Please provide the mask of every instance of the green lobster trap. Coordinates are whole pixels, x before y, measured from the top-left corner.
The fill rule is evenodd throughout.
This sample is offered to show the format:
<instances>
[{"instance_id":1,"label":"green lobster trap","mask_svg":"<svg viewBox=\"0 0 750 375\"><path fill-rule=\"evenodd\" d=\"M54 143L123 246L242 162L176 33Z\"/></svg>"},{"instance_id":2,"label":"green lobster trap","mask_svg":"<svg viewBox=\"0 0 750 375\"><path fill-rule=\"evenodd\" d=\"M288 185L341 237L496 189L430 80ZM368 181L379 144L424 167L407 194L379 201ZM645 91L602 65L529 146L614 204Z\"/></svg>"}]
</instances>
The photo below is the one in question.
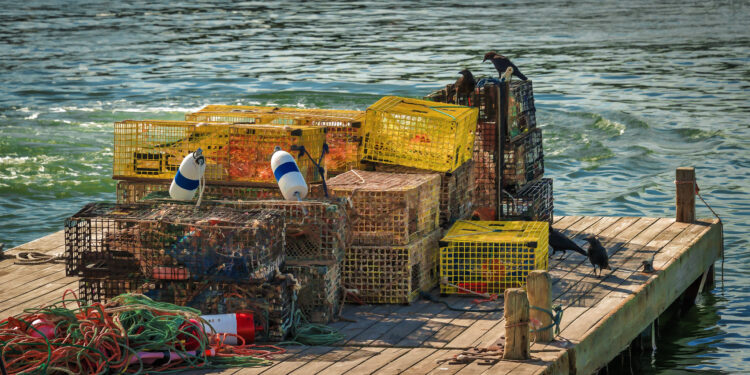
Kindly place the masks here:
<instances>
[{"instance_id":1,"label":"green lobster trap","mask_svg":"<svg viewBox=\"0 0 750 375\"><path fill-rule=\"evenodd\" d=\"M381 99L367 109L363 133L362 161L366 161L399 165L442 172L452 172L471 158L477 119L477 109L457 105L443 104L422 100L389 96Z\"/></svg>"},{"instance_id":2,"label":"green lobster trap","mask_svg":"<svg viewBox=\"0 0 750 375\"><path fill-rule=\"evenodd\" d=\"M544 222L506 221L459 221L442 237L440 252L440 274L441 294L469 294L473 293L490 294L498 294L509 288L521 287L525 285L527 276L530 271L539 269L546 270L548 266L549 223Z\"/></svg>"}]
</instances>

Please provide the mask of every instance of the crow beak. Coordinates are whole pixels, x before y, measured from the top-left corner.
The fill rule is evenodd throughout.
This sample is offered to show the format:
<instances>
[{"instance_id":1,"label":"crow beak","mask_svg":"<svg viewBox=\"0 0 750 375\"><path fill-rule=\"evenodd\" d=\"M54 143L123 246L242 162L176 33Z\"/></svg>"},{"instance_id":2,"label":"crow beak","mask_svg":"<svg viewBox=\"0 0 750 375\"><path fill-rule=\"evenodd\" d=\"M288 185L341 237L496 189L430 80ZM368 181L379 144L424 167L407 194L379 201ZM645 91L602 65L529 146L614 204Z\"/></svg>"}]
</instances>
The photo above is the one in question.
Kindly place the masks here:
<instances>
[{"instance_id":1,"label":"crow beak","mask_svg":"<svg viewBox=\"0 0 750 375\"><path fill-rule=\"evenodd\" d=\"M485 57L482 62L484 62L488 59L486 57Z\"/></svg>"}]
</instances>

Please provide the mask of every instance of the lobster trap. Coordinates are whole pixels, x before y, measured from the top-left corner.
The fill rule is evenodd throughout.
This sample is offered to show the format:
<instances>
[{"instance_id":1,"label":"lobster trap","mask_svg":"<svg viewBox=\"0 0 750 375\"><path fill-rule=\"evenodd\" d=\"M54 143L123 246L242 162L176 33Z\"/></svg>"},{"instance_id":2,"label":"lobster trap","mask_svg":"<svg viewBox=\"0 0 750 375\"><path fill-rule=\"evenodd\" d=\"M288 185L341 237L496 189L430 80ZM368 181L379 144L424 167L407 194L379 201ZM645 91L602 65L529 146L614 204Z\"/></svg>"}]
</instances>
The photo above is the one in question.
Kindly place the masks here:
<instances>
[{"instance_id":1,"label":"lobster trap","mask_svg":"<svg viewBox=\"0 0 750 375\"><path fill-rule=\"evenodd\" d=\"M383 98L368 108L363 131L362 160L387 164L393 164L442 172L452 172L471 158L476 126L477 110L469 107L446 104L439 105L429 101L389 96Z\"/></svg>"},{"instance_id":2,"label":"lobster trap","mask_svg":"<svg viewBox=\"0 0 750 375\"><path fill-rule=\"evenodd\" d=\"M66 275L71 276L94 277L110 276L124 278L145 278L159 280L239 280L266 279L275 272L284 260L285 224L282 214L271 210L241 210L219 206L196 208L190 205L170 204L121 204L91 203L65 221L65 241Z\"/></svg>"},{"instance_id":3,"label":"lobster trap","mask_svg":"<svg viewBox=\"0 0 750 375\"><path fill-rule=\"evenodd\" d=\"M415 240L405 246L353 246L348 248L343 266L342 280L344 288L351 289L356 289L359 300L366 303L410 303L416 299L420 291L429 291L437 283L437 255L440 230L436 230L431 233Z\"/></svg>"},{"instance_id":4,"label":"lobster trap","mask_svg":"<svg viewBox=\"0 0 750 375\"><path fill-rule=\"evenodd\" d=\"M328 181L328 189L331 196L349 199L353 202L351 226L353 244L362 245L404 245L431 232L437 227L439 206L440 178L439 174L406 174L353 170L335 177Z\"/></svg>"},{"instance_id":5,"label":"lobster trap","mask_svg":"<svg viewBox=\"0 0 750 375\"><path fill-rule=\"evenodd\" d=\"M297 302L298 307L309 322L326 324L334 320L339 311L339 307L342 301L341 288L341 272L340 261L315 262L287 261L285 265L285 271L294 275L300 284Z\"/></svg>"},{"instance_id":6,"label":"lobster trap","mask_svg":"<svg viewBox=\"0 0 750 375\"><path fill-rule=\"evenodd\" d=\"M247 124L304 125L327 128L326 139L329 150L324 159L327 173L332 176L359 167L359 161L358 152L361 141L360 129L365 116L363 111L347 110L307 109L275 107L251 106L209 105L199 111L185 115L186 120L191 121L240 123Z\"/></svg>"},{"instance_id":7,"label":"lobster trap","mask_svg":"<svg viewBox=\"0 0 750 375\"><path fill-rule=\"evenodd\" d=\"M541 129L537 128L521 136L515 138L505 145L504 150L503 177L503 189L513 193L519 192L529 183L534 181L542 176L544 172L543 149ZM475 198L475 203L481 206L490 205L494 207L497 200L497 146L495 133L496 123L480 123L478 127L478 132L474 152L474 174L476 179Z\"/></svg>"},{"instance_id":8,"label":"lobster trap","mask_svg":"<svg viewBox=\"0 0 750 375\"><path fill-rule=\"evenodd\" d=\"M502 211L499 216L501 220L545 221L552 225L554 208L553 189L553 180L550 178L543 178L530 184L520 192L515 195L508 193L504 194L502 201Z\"/></svg>"},{"instance_id":9,"label":"lobster trap","mask_svg":"<svg viewBox=\"0 0 750 375\"><path fill-rule=\"evenodd\" d=\"M172 179L186 155L201 148L206 161L205 179L210 182L276 183L270 164L270 160L276 146L293 154L305 180L309 183L322 181L322 175L316 164L322 163L322 156L325 151L325 128L292 125L284 126L258 125L244 125L224 123L204 123L184 121L129 120L115 123L113 179L139 178Z\"/></svg>"},{"instance_id":10,"label":"lobster trap","mask_svg":"<svg viewBox=\"0 0 750 375\"><path fill-rule=\"evenodd\" d=\"M538 269L546 270L548 265L548 252L549 224L545 222L507 221L459 221L448 231L441 241L440 256L440 274L441 294L470 294L474 293L491 294L498 294L509 288L524 287L529 272Z\"/></svg>"},{"instance_id":11,"label":"lobster trap","mask_svg":"<svg viewBox=\"0 0 750 375\"><path fill-rule=\"evenodd\" d=\"M137 279L122 279L114 277L90 278L80 278L79 283L79 297L88 303L103 302L124 293L141 293L154 300L198 309L203 314L221 314L241 311L252 312L256 326L256 339L260 341L281 341L286 337L293 318L293 302L299 286L292 274L276 274L271 280L254 282L244 281L221 282L209 281L176 281Z\"/></svg>"},{"instance_id":12,"label":"lobster trap","mask_svg":"<svg viewBox=\"0 0 750 375\"><path fill-rule=\"evenodd\" d=\"M222 185L206 184L203 194L203 200L254 200L277 199L284 199L278 187L256 187L229 185ZM118 181L116 185L116 195L117 203L134 203L154 197L169 197L169 190L171 181L127 181Z\"/></svg>"},{"instance_id":13,"label":"lobster trap","mask_svg":"<svg viewBox=\"0 0 750 375\"><path fill-rule=\"evenodd\" d=\"M469 160L454 171L449 173L444 173L440 174L441 178L439 212L439 226L446 228L457 220L467 218L471 213L473 202L473 192L475 184L473 161ZM434 172L415 168L383 164L367 163L368 169L382 172L403 173L434 173Z\"/></svg>"},{"instance_id":14,"label":"lobster trap","mask_svg":"<svg viewBox=\"0 0 750 375\"><path fill-rule=\"evenodd\" d=\"M499 80L492 78L484 78L479 80L474 91L468 95L459 95L454 84L450 84L443 88L432 93L425 97L426 100L452 104L458 104L478 108L478 123L499 123L498 110L500 101L500 92L499 88L502 84ZM514 81L510 82L510 94L508 99L507 136L511 138L536 128L535 108L532 85L532 81Z\"/></svg>"}]
</instances>

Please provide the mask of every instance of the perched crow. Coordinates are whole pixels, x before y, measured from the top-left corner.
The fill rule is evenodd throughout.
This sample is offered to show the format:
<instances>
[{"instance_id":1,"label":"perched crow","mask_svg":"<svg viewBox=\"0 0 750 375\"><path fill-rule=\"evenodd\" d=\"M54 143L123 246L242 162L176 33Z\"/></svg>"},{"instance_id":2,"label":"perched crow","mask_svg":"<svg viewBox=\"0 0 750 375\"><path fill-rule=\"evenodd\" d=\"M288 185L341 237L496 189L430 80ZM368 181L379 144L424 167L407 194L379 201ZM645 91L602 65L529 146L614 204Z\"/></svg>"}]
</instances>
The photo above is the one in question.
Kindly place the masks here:
<instances>
[{"instance_id":1,"label":"perched crow","mask_svg":"<svg viewBox=\"0 0 750 375\"><path fill-rule=\"evenodd\" d=\"M602 245L600 241L594 236L590 236L584 239L590 244L588 251L588 257L591 263L594 268L595 274L597 266L599 267L599 277L601 274L601 269L610 269L608 262L608 257L606 249Z\"/></svg>"},{"instance_id":2,"label":"perched crow","mask_svg":"<svg viewBox=\"0 0 750 375\"><path fill-rule=\"evenodd\" d=\"M513 74L522 80L526 82L527 77L521 73L519 69L506 57L502 55L500 55L493 51L491 51L485 54L483 62L490 60L493 64L501 77L504 74L508 67L513 67Z\"/></svg>"},{"instance_id":3,"label":"perched crow","mask_svg":"<svg viewBox=\"0 0 750 375\"><path fill-rule=\"evenodd\" d=\"M573 241L568 238L563 234L555 229L551 229L549 237L549 244L553 249L552 255L558 252L562 252L561 260L567 250L571 250L579 253L585 256L589 255L579 246Z\"/></svg>"},{"instance_id":4,"label":"perched crow","mask_svg":"<svg viewBox=\"0 0 750 375\"><path fill-rule=\"evenodd\" d=\"M465 96L468 98L474 90L476 85L476 82L472 74L467 68L459 72L462 76L455 82L456 100L457 104L460 96ZM471 103L468 104L471 105Z\"/></svg>"}]
</instances>

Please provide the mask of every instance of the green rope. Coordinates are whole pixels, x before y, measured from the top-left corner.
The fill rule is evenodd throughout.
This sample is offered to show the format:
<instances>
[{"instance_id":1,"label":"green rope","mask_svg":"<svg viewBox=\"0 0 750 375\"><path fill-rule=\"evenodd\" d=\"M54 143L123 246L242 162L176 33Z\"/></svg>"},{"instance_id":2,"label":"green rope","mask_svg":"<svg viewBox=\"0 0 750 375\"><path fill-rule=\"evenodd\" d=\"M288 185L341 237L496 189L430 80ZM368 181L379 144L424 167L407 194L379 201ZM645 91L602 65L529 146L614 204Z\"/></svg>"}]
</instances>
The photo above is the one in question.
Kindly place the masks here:
<instances>
[{"instance_id":1,"label":"green rope","mask_svg":"<svg viewBox=\"0 0 750 375\"><path fill-rule=\"evenodd\" d=\"M560 331L560 325L563 313L562 307L559 305L555 305L552 310L550 310L535 306L531 306L529 308L544 312L551 317L552 323L546 326L536 329L531 330L532 333L537 332L543 331L554 327L554 334L558 335Z\"/></svg>"},{"instance_id":2,"label":"green rope","mask_svg":"<svg viewBox=\"0 0 750 375\"><path fill-rule=\"evenodd\" d=\"M282 327L286 333L288 328L291 333L290 340L282 342L278 345L293 345L322 346L331 345L343 340L345 336L332 327L322 324L310 323L306 318L300 309L296 308L297 294L294 290L292 298L292 313L288 321Z\"/></svg>"}]
</instances>

